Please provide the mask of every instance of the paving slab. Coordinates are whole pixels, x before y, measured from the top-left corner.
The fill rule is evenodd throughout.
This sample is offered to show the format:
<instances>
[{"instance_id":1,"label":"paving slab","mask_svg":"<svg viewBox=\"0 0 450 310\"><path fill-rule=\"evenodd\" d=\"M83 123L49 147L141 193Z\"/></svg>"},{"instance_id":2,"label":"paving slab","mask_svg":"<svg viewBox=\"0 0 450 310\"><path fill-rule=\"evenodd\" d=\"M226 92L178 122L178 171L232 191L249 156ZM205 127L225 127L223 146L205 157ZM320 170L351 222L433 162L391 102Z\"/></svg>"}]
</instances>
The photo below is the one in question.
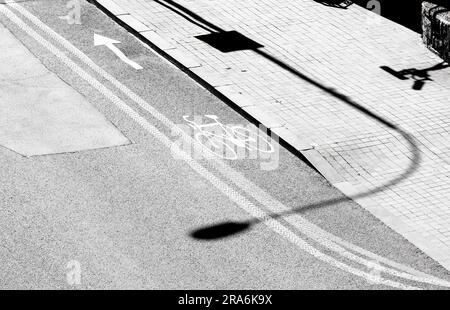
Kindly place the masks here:
<instances>
[{"instance_id":1,"label":"paving slab","mask_svg":"<svg viewBox=\"0 0 450 310\"><path fill-rule=\"evenodd\" d=\"M25 156L45 155L88 150L129 144L131 142L80 94L49 71L4 27L0 27L0 51L0 106L0 145Z\"/></svg>"}]
</instances>

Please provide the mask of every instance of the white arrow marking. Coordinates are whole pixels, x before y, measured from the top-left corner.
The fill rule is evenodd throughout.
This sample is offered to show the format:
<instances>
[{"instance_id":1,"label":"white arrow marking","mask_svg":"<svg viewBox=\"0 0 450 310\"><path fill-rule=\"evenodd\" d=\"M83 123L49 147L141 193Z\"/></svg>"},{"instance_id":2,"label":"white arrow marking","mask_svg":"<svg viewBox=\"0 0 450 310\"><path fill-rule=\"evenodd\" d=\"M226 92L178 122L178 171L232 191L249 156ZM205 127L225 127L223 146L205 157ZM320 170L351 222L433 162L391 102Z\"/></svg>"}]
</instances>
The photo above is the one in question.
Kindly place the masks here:
<instances>
[{"instance_id":1,"label":"white arrow marking","mask_svg":"<svg viewBox=\"0 0 450 310\"><path fill-rule=\"evenodd\" d=\"M94 33L94 46L104 45L107 47L114 53L124 62L128 64L134 68L134 69L139 70L143 69L143 67L131 60L121 51L113 44L118 44L122 42L118 41L99 35Z\"/></svg>"}]
</instances>

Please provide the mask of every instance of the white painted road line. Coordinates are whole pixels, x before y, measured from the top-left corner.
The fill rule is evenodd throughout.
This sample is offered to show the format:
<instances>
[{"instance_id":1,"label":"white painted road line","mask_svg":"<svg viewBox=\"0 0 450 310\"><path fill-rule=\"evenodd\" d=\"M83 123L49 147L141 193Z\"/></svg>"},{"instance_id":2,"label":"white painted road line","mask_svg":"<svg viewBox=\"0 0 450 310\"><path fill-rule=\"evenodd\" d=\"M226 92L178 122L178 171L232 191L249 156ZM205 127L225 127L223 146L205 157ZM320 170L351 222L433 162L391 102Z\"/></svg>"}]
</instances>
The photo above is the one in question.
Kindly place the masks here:
<instances>
[{"instance_id":1,"label":"white painted road line","mask_svg":"<svg viewBox=\"0 0 450 310\"><path fill-rule=\"evenodd\" d=\"M38 22L38 26L42 29L43 28L45 32L49 32L58 42L62 42L71 48L70 52L75 52L77 56L81 57L81 59L88 61L90 67L97 72L101 71L100 72L107 75L108 79L118 86L121 90L125 89L125 93L132 99L138 98L142 101L137 103L144 107L145 109L153 114L152 112L155 112L159 114L159 112L155 110L144 101L135 94L130 91L124 86L119 82L109 75L96 65L80 51L71 45L68 41L61 37L31 14L25 10L23 10L22 14L27 14L26 17L33 20L33 22ZM171 126L174 126L164 116L160 114L166 121L168 121ZM373 262L371 261L365 261L364 265ZM389 274L389 269L385 271ZM381 270L385 267L380 266ZM226 168L230 169L230 168L225 165ZM235 183L235 180L231 180Z\"/></svg>"},{"instance_id":2,"label":"white painted road line","mask_svg":"<svg viewBox=\"0 0 450 310\"><path fill-rule=\"evenodd\" d=\"M143 118L123 102L108 89L90 76L52 45L26 25L15 15L10 11L6 9L1 10L10 19L45 47L51 51L75 72L106 96L121 109L151 133L166 146L171 147L171 141ZM170 121L143 100L97 66L80 51L75 48L67 41L60 37L35 17L17 5L12 5L40 28L50 35L62 45L67 48L82 60L95 71L105 77L105 74L111 82L128 96L140 105L144 107L168 127L173 126ZM322 253L308 244L298 236L275 220L270 220L265 223L279 233L285 236L290 240L309 253L320 259L329 263L334 266L370 280L372 276L371 274L357 270ZM190 158L185 154L181 154L192 168L206 178L229 197L229 198L251 214L259 218L263 218L266 214L217 178L204 168ZM448 282L436 279L430 276L424 278L415 277L415 280L438 285L449 286ZM400 288L414 288L409 286L388 280L382 280L382 284L389 285ZM392 270L380 266L381 270L387 273L392 273ZM224 163L218 162L226 168L229 169ZM255 186L246 180L250 187ZM230 180L234 183L240 183L235 180Z\"/></svg>"},{"instance_id":3,"label":"white painted road line","mask_svg":"<svg viewBox=\"0 0 450 310\"><path fill-rule=\"evenodd\" d=\"M110 49L115 55L125 63L137 70L141 70L144 68L132 60L131 60L121 51L113 44L119 44L122 42L115 40L111 39L104 36L100 35L94 33L94 46L103 46L103 45Z\"/></svg>"}]
</instances>

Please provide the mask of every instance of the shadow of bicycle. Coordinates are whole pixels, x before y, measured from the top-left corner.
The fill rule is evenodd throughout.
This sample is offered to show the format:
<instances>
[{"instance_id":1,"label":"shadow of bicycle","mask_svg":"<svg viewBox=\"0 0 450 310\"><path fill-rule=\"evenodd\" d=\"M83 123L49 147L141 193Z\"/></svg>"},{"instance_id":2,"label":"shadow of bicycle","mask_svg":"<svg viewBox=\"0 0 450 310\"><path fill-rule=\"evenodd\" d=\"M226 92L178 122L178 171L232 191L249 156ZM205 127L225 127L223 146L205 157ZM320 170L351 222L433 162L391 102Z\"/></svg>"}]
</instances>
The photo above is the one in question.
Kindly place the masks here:
<instances>
[{"instance_id":1,"label":"shadow of bicycle","mask_svg":"<svg viewBox=\"0 0 450 310\"><path fill-rule=\"evenodd\" d=\"M422 90L425 85L427 81L433 81L431 78L430 72L444 69L450 67L450 65L445 62L442 62L429 68L421 69L411 68L398 71L393 69L388 66L381 66L380 68L395 77L401 80L406 80L410 79L415 80L413 84L412 89L417 90Z\"/></svg>"},{"instance_id":2,"label":"shadow of bicycle","mask_svg":"<svg viewBox=\"0 0 450 310\"><path fill-rule=\"evenodd\" d=\"M353 4L353 2L349 0L314 0L314 2L316 2L326 6L334 7L335 8L346 9Z\"/></svg>"}]
</instances>

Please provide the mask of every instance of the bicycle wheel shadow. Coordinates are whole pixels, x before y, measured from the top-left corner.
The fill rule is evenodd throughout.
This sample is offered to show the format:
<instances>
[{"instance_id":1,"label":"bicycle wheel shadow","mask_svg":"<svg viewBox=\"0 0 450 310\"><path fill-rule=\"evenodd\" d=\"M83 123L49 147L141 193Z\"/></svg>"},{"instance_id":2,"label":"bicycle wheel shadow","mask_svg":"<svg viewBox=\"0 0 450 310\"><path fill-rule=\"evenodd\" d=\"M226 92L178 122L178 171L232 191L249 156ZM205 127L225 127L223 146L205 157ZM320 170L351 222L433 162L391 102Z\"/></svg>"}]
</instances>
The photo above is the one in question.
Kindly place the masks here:
<instances>
[{"instance_id":1,"label":"bicycle wheel shadow","mask_svg":"<svg viewBox=\"0 0 450 310\"><path fill-rule=\"evenodd\" d=\"M413 174L419 168L421 161L421 154L417 143L412 135L406 132L395 124L369 110L333 88L324 85L310 77L302 73L293 67L263 50L264 46L240 33L236 31L226 31L210 22L183 6L172 0L154 0L158 3L192 23L208 31L208 34L195 37L223 53L227 53L246 50L253 52L307 83L319 89L386 127L390 130L394 131L401 135L409 147L411 158L409 165L400 175L374 189L354 195L351 199L356 199L366 197L383 191L393 186L398 184ZM256 225L265 221L289 216L294 214L298 214L312 208L320 208L350 200L345 196L344 198L332 199L296 208L285 212L268 214L262 218L255 218L240 222L226 221L202 227L191 232L190 236L199 240L215 240L232 236L247 231ZM298 156L299 152L294 150L293 154ZM281 139L279 140L285 145L286 143ZM287 149L292 151L292 147ZM269 129L269 134L272 134Z\"/></svg>"}]
</instances>

